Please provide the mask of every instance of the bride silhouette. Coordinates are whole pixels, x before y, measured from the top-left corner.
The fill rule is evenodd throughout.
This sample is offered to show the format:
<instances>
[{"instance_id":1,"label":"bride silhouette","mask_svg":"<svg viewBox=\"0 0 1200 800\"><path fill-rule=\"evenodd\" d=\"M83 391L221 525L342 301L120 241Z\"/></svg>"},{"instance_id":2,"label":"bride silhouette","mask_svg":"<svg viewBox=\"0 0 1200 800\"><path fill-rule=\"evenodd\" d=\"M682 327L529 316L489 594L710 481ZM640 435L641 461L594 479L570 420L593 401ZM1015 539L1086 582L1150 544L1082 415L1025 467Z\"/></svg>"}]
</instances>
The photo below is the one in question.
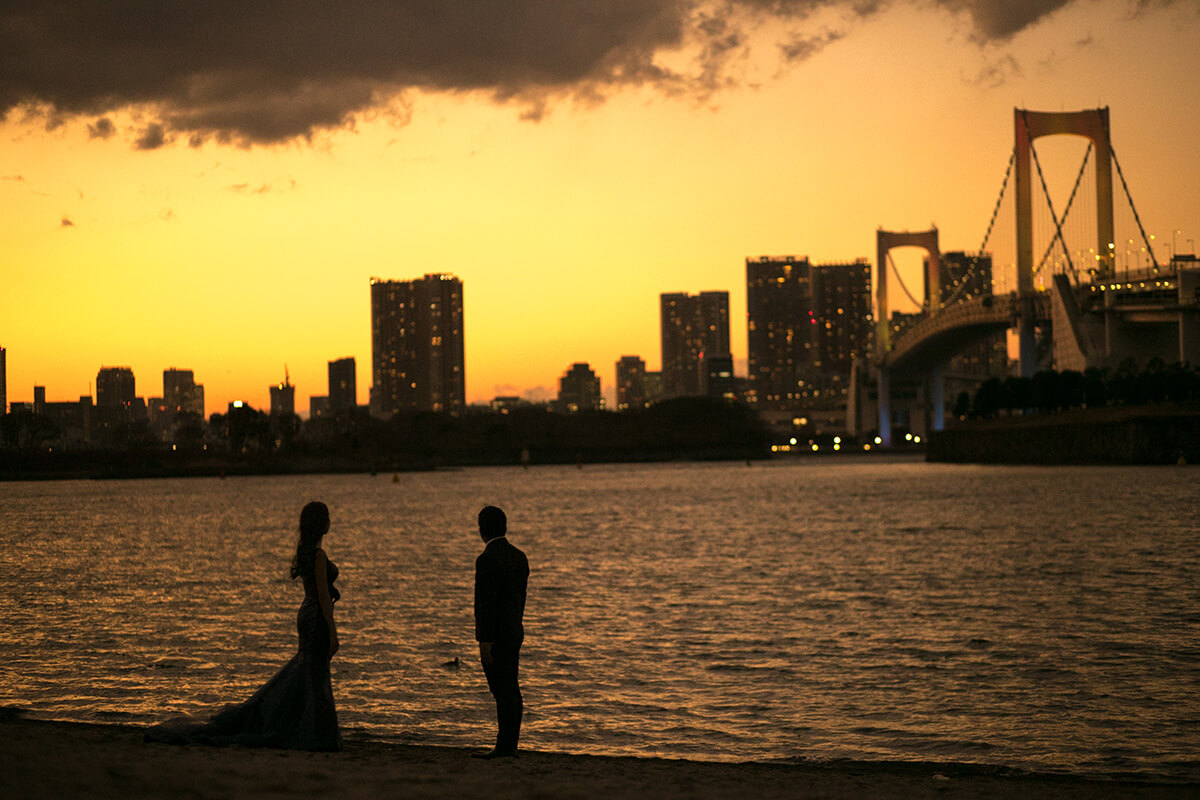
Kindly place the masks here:
<instances>
[{"instance_id":1,"label":"bride silhouette","mask_svg":"<svg viewBox=\"0 0 1200 800\"><path fill-rule=\"evenodd\" d=\"M339 645L332 604L341 596L333 584L338 574L337 566L328 559L320 545L330 526L329 510L324 503L313 501L301 511L297 549L291 567L291 578L303 577L305 595L297 616L299 646L297 654L250 698L241 704L228 706L205 722L189 718L169 720L152 727L145 734L145 740L177 744L236 745L326 751L340 749L341 743L331 685L330 662Z\"/></svg>"}]
</instances>

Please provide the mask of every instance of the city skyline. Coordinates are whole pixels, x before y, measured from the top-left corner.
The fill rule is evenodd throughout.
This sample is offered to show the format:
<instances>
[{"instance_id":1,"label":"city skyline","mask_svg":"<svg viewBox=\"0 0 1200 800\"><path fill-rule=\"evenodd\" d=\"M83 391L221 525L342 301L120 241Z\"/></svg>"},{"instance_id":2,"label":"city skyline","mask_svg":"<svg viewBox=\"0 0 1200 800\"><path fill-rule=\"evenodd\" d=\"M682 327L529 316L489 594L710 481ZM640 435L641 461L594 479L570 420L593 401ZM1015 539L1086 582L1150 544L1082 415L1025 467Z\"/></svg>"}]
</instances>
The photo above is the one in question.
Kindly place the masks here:
<instances>
[{"instance_id":1,"label":"city skyline","mask_svg":"<svg viewBox=\"0 0 1200 800\"><path fill-rule=\"evenodd\" d=\"M1005 13L1004 3L891 3L866 16L837 1L807 17L770 18L739 2L722 22L738 43L714 73L695 68L694 54L720 52L688 21L680 21L683 47L626 32L573 72L560 65L525 85L501 69L469 86L427 77L399 86L376 81L378 100L293 130L271 129L269 115L225 105L227 124L170 96L129 88L111 108L48 80L19 86L0 74L0 109L12 112L0 128L0 242L5 243L0 342L7 350L7 401L31 403L33 386L45 386L51 401L88 394L98 366L125 363L146 377L179 363L204 380L209 413L238 398L268 408L268 389L287 365L302 397L324 393L328 361L347 356L370 364L368 276L451 272L463 280L467 297L466 402L540 391L550 400L565 365L587 361L611 396L617 360L634 354L659 371L657 299L667 292L729 291L730 349L739 362L747 356L745 258L788 252L825 264L871 257L876 227L918 230L937 223L945 250L977 249L1012 145L1012 108L1112 108L1113 142L1143 218L1163 250L1192 250L1200 232L1198 110L1191 108L1200 17L1193 3L1056 0ZM615 78L603 56L632 49L685 76L675 86ZM1083 146L1075 140L1038 144L1050 168L1071 178ZM60 103L59 114L27 116L13 98ZM898 267L919 277L920 256L898 253ZM119 36L99 30L95 38L120 50ZM368 380L358 376L358 404L367 405Z\"/></svg>"}]
</instances>

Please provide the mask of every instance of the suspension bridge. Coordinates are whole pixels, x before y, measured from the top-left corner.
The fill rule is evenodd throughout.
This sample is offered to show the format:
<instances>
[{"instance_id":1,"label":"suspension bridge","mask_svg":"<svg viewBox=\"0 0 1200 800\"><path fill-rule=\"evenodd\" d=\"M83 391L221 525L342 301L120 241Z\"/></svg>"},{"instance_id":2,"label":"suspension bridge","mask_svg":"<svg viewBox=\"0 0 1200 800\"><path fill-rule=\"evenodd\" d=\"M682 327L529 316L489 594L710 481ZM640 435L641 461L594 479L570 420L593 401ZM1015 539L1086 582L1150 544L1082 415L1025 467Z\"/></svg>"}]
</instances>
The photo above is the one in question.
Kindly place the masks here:
<instances>
[{"instance_id":1,"label":"suspension bridge","mask_svg":"<svg viewBox=\"0 0 1200 800\"><path fill-rule=\"evenodd\" d=\"M950 358L973 345L1011 330L1016 332L1019 375L1029 378L1041 366L1081 370L1091 367L1113 367L1127 359L1200 362L1200 261L1172 252L1169 262L1160 262L1134 202L1111 140L1108 107L1072 112L1040 112L1014 108L1014 145L981 246L966 262L966 272L952 277L946 272L936 227L924 232L878 230L875 293L875 348L871 361L877 384L879 433L885 447L892 443L892 380L927 380L931 429L943 429L945 407L943 369ZM1060 134L1086 137L1088 144L1066 204L1056 208L1035 140ZM1001 243L993 238L1010 194L1015 218L1014 289L1000 293L990 248ZM925 251L923 298L909 292L891 256L892 249L912 246ZM910 302L921 309L918 319L901 329L889 315L889 283L893 279ZM1126 247L1118 247L1113 187L1114 167L1128 208ZM1083 195L1094 196L1093 209L1078 211ZM1090 171L1092 191L1080 191ZM1040 214L1035 218L1035 195Z\"/></svg>"}]
</instances>

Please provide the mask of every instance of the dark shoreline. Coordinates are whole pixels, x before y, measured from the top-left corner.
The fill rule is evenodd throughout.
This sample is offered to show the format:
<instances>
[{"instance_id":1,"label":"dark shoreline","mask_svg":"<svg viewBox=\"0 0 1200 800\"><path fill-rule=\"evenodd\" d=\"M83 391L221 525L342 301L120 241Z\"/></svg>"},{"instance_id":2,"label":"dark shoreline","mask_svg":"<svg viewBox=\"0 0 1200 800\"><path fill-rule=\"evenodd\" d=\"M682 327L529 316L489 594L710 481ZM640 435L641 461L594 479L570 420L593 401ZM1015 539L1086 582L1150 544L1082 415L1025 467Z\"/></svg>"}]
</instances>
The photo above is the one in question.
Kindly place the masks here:
<instances>
[{"instance_id":1,"label":"dark shoreline","mask_svg":"<svg viewBox=\"0 0 1200 800\"><path fill-rule=\"evenodd\" d=\"M199 456L176 455L168 451L155 450L141 453L90 451L59 453L0 453L0 481L85 480L176 478L219 478L241 476L274 476L332 474L359 474L379 476L417 472L445 471L471 467L522 466L519 455L503 454L499 456L457 453L424 459L338 456L277 456L235 458L223 455ZM677 452L646 451L631 453L594 452L538 454L527 466L588 466L606 464L634 464L688 462L758 462L769 460L760 449L739 448Z\"/></svg>"},{"instance_id":2,"label":"dark shoreline","mask_svg":"<svg viewBox=\"0 0 1200 800\"><path fill-rule=\"evenodd\" d=\"M144 744L139 726L30 720L12 712L0 715L0 790L6 798L41 797L248 797L317 794L344 798L394 796L417 797L561 797L654 798L743 797L752 790L758 800L773 798L1009 798L1195 798L1200 783L1175 783L1024 772L1003 767L909 762L735 763L553 753L525 751L517 761L477 762L462 748L401 744L350 737L341 753L326 753Z\"/></svg>"},{"instance_id":3,"label":"dark shoreline","mask_svg":"<svg viewBox=\"0 0 1200 800\"><path fill-rule=\"evenodd\" d=\"M927 460L932 462L1049 465L1171 465L1200 463L1200 411L1192 407L1147 407L1143 406L1070 411L1061 413L1006 417L957 423L929 436Z\"/></svg>"}]
</instances>

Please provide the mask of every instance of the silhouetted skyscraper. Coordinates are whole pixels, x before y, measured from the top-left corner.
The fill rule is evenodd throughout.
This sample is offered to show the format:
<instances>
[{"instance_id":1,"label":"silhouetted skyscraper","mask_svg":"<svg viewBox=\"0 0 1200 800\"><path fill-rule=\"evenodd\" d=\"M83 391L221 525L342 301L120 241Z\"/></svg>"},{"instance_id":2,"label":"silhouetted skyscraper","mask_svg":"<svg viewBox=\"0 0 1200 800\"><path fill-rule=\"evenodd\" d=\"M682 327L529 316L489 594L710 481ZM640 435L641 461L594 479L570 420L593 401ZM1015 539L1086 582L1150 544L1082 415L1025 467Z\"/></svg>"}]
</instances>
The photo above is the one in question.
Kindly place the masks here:
<instances>
[{"instance_id":1,"label":"silhouetted skyscraper","mask_svg":"<svg viewBox=\"0 0 1200 800\"><path fill-rule=\"evenodd\" d=\"M663 393L665 397L696 395L703 394L703 360L708 357L730 354L729 315L729 293L725 291L708 291L695 296L684 293L665 293L660 296L661 349Z\"/></svg>"},{"instance_id":2,"label":"silhouetted skyscraper","mask_svg":"<svg viewBox=\"0 0 1200 800\"><path fill-rule=\"evenodd\" d=\"M705 357L703 365L703 392L705 396L713 398L734 399L736 395L736 380L734 376L733 360L731 355L717 355L719 356Z\"/></svg>"},{"instance_id":3,"label":"silhouetted skyscraper","mask_svg":"<svg viewBox=\"0 0 1200 800\"><path fill-rule=\"evenodd\" d=\"M565 413L572 413L585 410L596 410L602 408L601 381L586 362L573 363L560 379L557 406L559 410Z\"/></svg>"},{"instance_id":4,"label":"silhouetted skyscraper","mask_svg":"<svg viewBox=\"0 0 1200 800\"><path fill-rule=\"evenodd\" d=\"M0 346L0 417L4 416L8 411L6 384L6 349Z\"/></svg>"},{"instance_id":5,"label":"silhouetted skyscraper","mask_svg":"<svg viewBox=\"0 0 1200 800\"><path fill-rule=\"evenodd\" d=\"M870 263L862 259L854 262L812 265L806 257L783 256L746 259L749 373L759 409L784 410L829 402L831 388L839 397L844 394L853 359L866 353L871 333L871 302Z\"/></svg>"},{"instance_id":6,"label":"silhouetted skyscraper","mask_svg":"<svg viewBox=\"0 0 1200 800\"><path fill-rule=\"evenodd\" d=\"M372 369L371 414L385 418L403 410L461 411L465 404L465 382L463 308L463 283L450 274L431 274L411 281L389 281L376 278L371 279L372 315Z\"/></svg>"},{"instance_id":7,"label":"silhouetted skyscraper","mask_svg":"<svg viewBox=\"0 0 1200 800\"><path fill-rule=\"evenodd\" d=\"M328 394L329 410L335 413L346 411L353 411L357 406L356 371L356 363L354 357L347 357L328 362Z\"/></svg>"},{"instance_id":8,"label":"silhouetted skyscraper","mask_svg":"<svg viewBox=\"0 0 1200 800\"><path fill-rule=\"evenodd\" d=\"M130 367L101 367L96 377L96 404L98 408L123 408L128 411L132 408L136 400L135 377Z\"/></svg>"},{"instance_id":9,"label":"silhouetted skyscraper","mask_svg":"<svg viewBox=\"0 0 1200 800\"><path fill-rule=\"evenodd\" d=\"M644 362L639 356L623 356L616 364L616 400L618 410L639 409L644 408L647 404L647 394L645 384L646 371Z\"/></svg>"},{"instance_id":10,"label":"silhouetted skyscraper","mask_svg":"<svg viewBox=\"0 0 1200 800\"><path fill-rule=\"evenodd\" d=\"M815 366L815 329L817 322L812 306L811 266L807 258L783 257L746 258L748 345L749 377L760 409L787 409L800 398L799 385Z\"/></svg>"},{"instance_id":11,"label":"silhouetted skyscraper","mask_svg":"<svg viewBox=\"0 0 1200 800\"><path fill-rule=\"evenodd\" d=\"M812 305L817 325L811 326L815 332L817 367L823 373L848 377L853 359L866 356L872 331L870 263L863 258L851 263L816 265L812 271Z\"/></svg>"},{"instance_id":12,"label":"silhouetted skyscraper","mask_svg":"<svg viewBox=\"0 0 1200 800\"><path fill-rule=\"evenodd\" d=\"M290 384L290 379L285 373L285 380L281 383L270 387L270 417L291 416L295 414L294 392L296 388Z\"/></svg>"},{"instance_id":13,"label":"silhouetted skyscraper","mask_svg":"<svg viewBox=\"0 0 1200 800\"><path fill-rule=\"evenodd\" d=\"M170 368L163 371L163 404L169 423L180 411L197 415L203 418L205 414L204 395L204 386L195 383L193 371Z\"/></svg>"}]
</instances>

